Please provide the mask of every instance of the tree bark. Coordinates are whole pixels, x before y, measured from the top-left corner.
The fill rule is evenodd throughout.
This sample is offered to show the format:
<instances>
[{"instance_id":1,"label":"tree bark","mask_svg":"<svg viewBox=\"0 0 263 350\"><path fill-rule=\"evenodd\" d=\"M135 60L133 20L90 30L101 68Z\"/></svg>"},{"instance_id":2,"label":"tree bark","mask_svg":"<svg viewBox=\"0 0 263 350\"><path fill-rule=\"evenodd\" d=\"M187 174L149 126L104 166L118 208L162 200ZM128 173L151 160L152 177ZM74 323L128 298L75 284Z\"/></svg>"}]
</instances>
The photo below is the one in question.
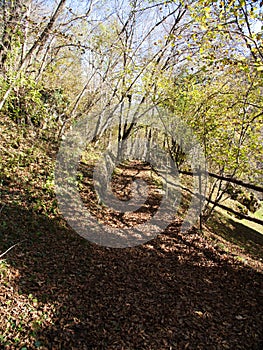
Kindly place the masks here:
<instances>
[{"instance_id":1,"label":"tree bark","mask_svg":"<svg viewBox=\"0 0 263 350\"><path fill-rule=\"evenodd\" d=\"M51 31L56 21L63 10L66 3L66 0L61 0L57 6L57 7L50 19L47 25L38 38L33 44L25 56L21 61L21 63L16 73L16 77L5 93L1 101L0 102L0 111L1 111L5 104L9 96L13 89L16 85L18 76L23 70L32 57L36 50L44 45L47 41L49 37Z\"/></svg>"}]
</instances>

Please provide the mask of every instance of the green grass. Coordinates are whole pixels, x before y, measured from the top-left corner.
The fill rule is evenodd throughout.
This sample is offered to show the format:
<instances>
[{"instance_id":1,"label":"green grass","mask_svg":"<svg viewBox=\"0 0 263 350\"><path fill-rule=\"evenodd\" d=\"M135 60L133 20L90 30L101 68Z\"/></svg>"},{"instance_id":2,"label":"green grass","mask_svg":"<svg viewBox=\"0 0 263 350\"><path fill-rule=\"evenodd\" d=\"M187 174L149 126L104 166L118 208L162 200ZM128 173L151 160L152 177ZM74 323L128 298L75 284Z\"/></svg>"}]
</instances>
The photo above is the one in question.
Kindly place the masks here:
<instances>
[{"instance_id":1,"label":"green grass","mask_svg":"<svg viewBox=\"0 0 263 350\"><path fill-rule=\"evenodd\" d=\"M241 220L231 216L232 219L238 223L239 223L247 227L248 228L252 229L263 235L263 225L258 224L245 219L243 219ZM253 214L254 213L249 213L250 216L253 217L263 220L263 206L261 206L261 207L257 212Z\"/></svg>"},{"instance_id":2,"label":"green grass","mask_svg":"<svg viewBox=\"0 0 263 350\"><path fill-rule=\"evenodd\" d=\"M263 220L263 202L259 210L258 209L254 215L255 217Z\"/></svg>"},{"instance_id":3,"label":"green grass","mask_svg":"<svg viewBox=\"0 0 263 350\"><path fill-rule=\"evenodd\" d=\"M8 265L5 260L0 260L0 278L4 278L6 276L8 269Z\"/></svg>"},{"instance_id":4,"label":"green grass","mask_svg":"<svg viewBox=\"0 0 263 350\"><path fill-rule=\"evenodd\" d=\"M233 215L229 213L225 210L217 207L215 210L218 213L236 222L241 224L246 227L254 230L263 235L263 225L258 224L245 219L239 219L237 218ZM261 207L254 213L249 212L249 216L263 220L263 204L261 201ZM226 206L232 209L237 210L236 205L238 202L228 199L227 199L222 203Z\"/></svg>"},{"instance_id":5,"label":"green grass","mask_svg":"<svg viewBox=\"0 0 263 350\"><path fill-rule=\"evenodd\" d=\"M227 252L227 243L233 244L237 246L243 253L248 254L252 256L256 259L263 260L263 248L262 250L263 242L263 226L256 224L246 220L240 220L230 215L225 211L221 209L217 209L207 223L207 226L212 233L214 234L215 238L219 240L218 246L222 244L221 248ZM222 237L223 242L219 242ZM257 215L261 215L259 212Z\"/></svg>"}]
</instances>

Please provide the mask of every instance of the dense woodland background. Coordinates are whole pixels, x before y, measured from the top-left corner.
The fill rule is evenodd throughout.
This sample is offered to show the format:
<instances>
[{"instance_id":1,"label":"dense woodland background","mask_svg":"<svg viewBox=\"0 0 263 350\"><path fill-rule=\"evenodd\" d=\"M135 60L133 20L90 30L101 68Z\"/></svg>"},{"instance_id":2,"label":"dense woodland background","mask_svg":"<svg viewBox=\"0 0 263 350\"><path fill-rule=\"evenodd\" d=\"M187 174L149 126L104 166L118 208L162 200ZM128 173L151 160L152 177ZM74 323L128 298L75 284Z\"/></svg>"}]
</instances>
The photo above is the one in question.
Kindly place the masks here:
<instances>
[{"instance_id":1,"label":"dense woodland background","mask_svg":"<svg viewBox=\"0 0 263 350\"><path fill-rule=\"evenodd\" d=\"M90 1L81 3L62 1L58 3L35 1L3 1L0 8L2 17L0 57L1 77L1 90L0 105L2 129L2 174L7 178L14 176L29 162L33 164L38 154L45 158L50 151L58 146L59 141L70 125L92 112L105 110L120 105L130 109L140 106L157 105L172 113L165 120L156 115L153 128L163 123L167 133L158 137L166 139L165 147L180 169L187 168L183 152L178 141L172 138L169 131L179 117L192 128L204 150L208 170L216 174L235 178L260 186L262 182L262 20L262 5L257 1L202 1L184 2L168 1L161 3L153 1L102 2ZM137 132L140 114L134 112L134 121L124 114L119 118L120 126L117 137L118 143ZM97 134L101 136L108 126L102 115L97 122ZM212 180L210 191L227 188L225 183L215 187ZM23 144L33 142L31 147L22 152ZM52 172L48 170L48 176L52 177ZM48 169L47 158L44 168ZM216 199L223 194L218 192Z\"/></svg>"},{"instance_id":2,"label":"dense woodland background","mask_svg":"<svg viewBox=\"0 0 263 350\"><path fill-rule=\"evenodd\" d=\"M161 1L149 0L75 1L1 0L0 5L0 177L1 200L0 254L15 244L20 244L1 256L1 327L0 343L3 349L185 349L260 349L262 319L257 311L260 294L259 282L262 269L262 250L260 234L262 230L263 126L263 2L255 0L217 0ZM174 161L181 175L184 194L178 222L153 244L121 252L97 247L83 240L70 229L60 215L54 190L54 167L59 146L70 128L89 115L97 115L93 142L88 145L77 182L88 207L95 200L89 189L90 167L95 165L98 153L114 140L119 144L141 133L150 141L155 140ZM176 127L178 118L192 129L203 149L209 174L201 224L210 223L210 227L195 227L191 235L174 237L181 219L187 214L194 175L182 146L170 130ZM141 112L149 106L155 106L166 112L152 118L150 127L140 125ZM164 298L160 300L155 289L144 284L132 262L138 258L149 286L157 283ZM122 289L128 293L127 308L136 307L129 315L121 306ZM110 130L110 112L118 109L121 113L117 116L118 126ZM180 281L178 289L180 303L176 305L173 286L169 284L172 279ZM232 296L234 305L219 296L223 287ZM135 178L125 163L120 172L130 180ZM183 271L196 282L192 287L184 285ZM181 254L182 269L173 270L175 256ZM234 218L252 220L257 225L249 228ZM94 293L84 285L92 281L99 281ZM171 277L164 283L160 261ZM226 218L221 211L214 212L217 206L235 216ZM211 284L215 289L216 297L206 296ZM141 297L134 295L133 284L143 291ZM150 169L137 164L146 178ZM178 313L168 316L169 302ZM157 273L156 277L149 273L149 260ZM106 302L98 286L109 291ZM144 328L147 317L153 320L151 326ZM215 235L220 231L225 239L223 243ZM221 286L220 276L225 276L227 282ZM248 305L242 312L242 297ZM82 291L81 296L75 294L75 288ZM123 274L130 277L122 284ZM149 312L143 309L143 304L148 305ZM130 270L125 263L127 258L130 262ZM189 314L198 318L197 324ZM246 281L239 290L241 280ZM212 316L218 306L218 314ZM234 315L230 309L239 311Z\"/></svg>"}]
</instances>

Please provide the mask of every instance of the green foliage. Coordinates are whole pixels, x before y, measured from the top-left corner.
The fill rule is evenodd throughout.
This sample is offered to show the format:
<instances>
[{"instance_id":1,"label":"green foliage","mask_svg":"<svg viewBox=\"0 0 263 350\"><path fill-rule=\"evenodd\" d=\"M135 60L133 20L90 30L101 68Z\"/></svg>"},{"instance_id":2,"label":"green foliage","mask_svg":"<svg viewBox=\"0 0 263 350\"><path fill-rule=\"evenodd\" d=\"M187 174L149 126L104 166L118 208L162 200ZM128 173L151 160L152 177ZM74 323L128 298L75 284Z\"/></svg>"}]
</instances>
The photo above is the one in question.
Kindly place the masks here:
<instances>
[{"instance_id":1,"label":"green foliage","mask_svg":"<svg viewBox=\"0 0 263 350\"><path fill-rule=\"evenodd\" d=\"M198 73L183 73L177 80L177 85L173 87L173 81L167 87L167 93L165 104L172 110L174 114L187 122L194 130L205 151L206 159L211 170L217 173L236 174L236 176L243 177L247 176L251 179L262 171L255 165L262 159L263 153L261 138L261 129L263 118L261 111L262 109L260 81L260 76L254 72L247 74L240 70L229 67L224 73L214 77L211 82L202 71Z\"/></svg>"},{"instance_id":2,"label":"green foliage","mask_svg":"<svg viewBox=\"0 0 263 350\"><path fill-rule=\"evenodd\" d=\"M2 125L1 161L2 183L12 182L17 173L26 186L26 192L32 206L37 211L56 213L53 195L53 180L52 175L54 160L50 157L57 145L57 139L69 125L87 114L92 108L97 111L121 102L123 106L122 122L129 125L128 118L137 107L138 101L143 104L152 103L166 107L193 129L203 147L209 169L215 172L244 178L252 182L259 183L262 172L262 103L262 28L255 30L253 23L258 23L262 10L252 2L243 1L194 0L191 4L182 2L168 1L161 3L154 1L130 2L128 7L101 21L90 21L84 16L72 18L74 10L66 15L70 28L62 23L52 29L48 41L38 44L34 58L20 66L26 53L38 35L29 29L28 37L24 30L27 24L35 28L34 15L23 23L18 21L11 32L0 32L9 44L5 56L0 52L2 67L0 78L0 99L4 99L6 92L11 91L4 104L1 117L4 121ZM176 140L165 140L178 165L184 165L185 157ZM133 128L126 136L124 128L119 128L119 139L138 131ZM40 186L44 198L33 193L37 182ZM90 151L85 162L93 161L98 155ZM96 18L101 16L103 5L96 4ZM16 10L22 17L26 8ZM172 118L164 122L173 126ZM47 206L46 196L52 201ZM159 10L163 14L159 19ZM177 20L182 14L182 20Z\"/></svg>"},{"instance_id":3,"label":"green foliage","mask_svg":"<svg viewBox=\"0 0 263 350\"><path fill-rule=\"evenodd\" d=\"M55 130L59 128L59 122L61 117L65 117L65 113L69 102L65 96L62 89L51 89L43 87L43 85L37 83L32 79L24 77L10 95L4 107L3 112L13 121L18 125L31 127L39 132L46 129Z\"/></svg>"}]
</instances>

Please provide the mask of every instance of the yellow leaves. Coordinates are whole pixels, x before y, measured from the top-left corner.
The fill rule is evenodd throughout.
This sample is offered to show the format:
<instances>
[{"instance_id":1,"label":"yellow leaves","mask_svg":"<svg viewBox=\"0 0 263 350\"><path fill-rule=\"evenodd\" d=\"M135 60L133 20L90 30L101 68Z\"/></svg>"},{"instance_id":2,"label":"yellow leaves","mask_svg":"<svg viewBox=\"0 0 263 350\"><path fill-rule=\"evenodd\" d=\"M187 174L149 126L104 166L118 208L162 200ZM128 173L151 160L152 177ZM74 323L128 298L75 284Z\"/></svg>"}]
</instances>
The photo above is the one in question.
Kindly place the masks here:
<instances>
[{"instance_id":1,"label":"yellow leaves","mask_svg":"<svg viewBox=\"0 0 263 350\"><path fill-rule=\"evenodd\" d=\"M209 8L208 6L204 8L204 16L207 18L205 19L211 18L211 11L210 6Z\"/></svg>"},{"instance_id":2,"label":"yellow leaves","mask_svg":"<svg viewBox=\"0 0 263 350\"><path fill-rule=\"evenodd\" d=\"M263 71L263 65L260 59L258 57L257 60L255 64L255 67L256 71L261 72Z\"/></svg>"},{"instance_id":3,"label":"yellow leaves","mask_svg":"<svg viewBox=\"0 0 263 350\"><path fill-rule=\"evenodd\" d=\"M155 42L154 43L155 46L162 46L163 42L160 38L159 40L158 40Z\"/></svg>"},{"instance_id":4,"label":"yellow leaves","mask_svg":"<svg viewBox=\"0 0 263 350\"><path fill-rule=\"evenodd\" d=\"M199 311L194 311L194 312L197 316L202 317L204 316L203 312Z\"/></svg>"}]
</instances>

